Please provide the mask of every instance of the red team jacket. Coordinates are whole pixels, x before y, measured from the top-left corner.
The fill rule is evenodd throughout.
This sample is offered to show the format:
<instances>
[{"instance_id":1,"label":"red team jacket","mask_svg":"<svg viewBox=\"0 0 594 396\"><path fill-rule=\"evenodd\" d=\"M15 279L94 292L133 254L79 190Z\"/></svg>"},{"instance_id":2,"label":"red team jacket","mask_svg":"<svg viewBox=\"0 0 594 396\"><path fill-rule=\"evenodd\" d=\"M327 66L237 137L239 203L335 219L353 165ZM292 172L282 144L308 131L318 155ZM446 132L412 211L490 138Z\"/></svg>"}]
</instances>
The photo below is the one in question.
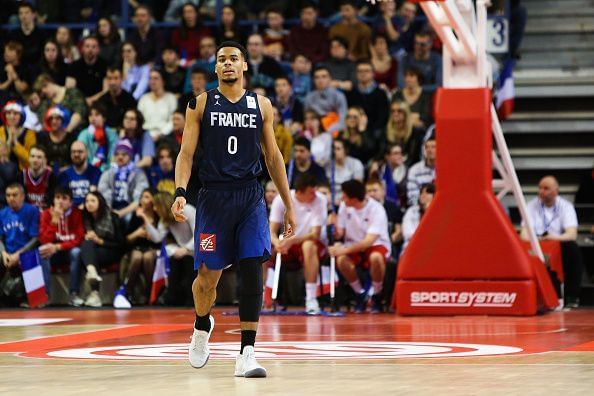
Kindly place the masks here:
<instances>
[{"instance_id":1,"label":"red team jacket","mask_svg":"<svg viewBox=\"0 0 594 396\"><path fill-rule=\"evenodd\" d=\"M72 208L62 216L57 224L52 224L50 208L46 209L41 213L40 220L40 232L39 239L42 244L51 243L60 243L60 250L68 250L80 245L84 237L85 232L82 217L82 213L77 207Z\"/></svg>"}]
</instances>

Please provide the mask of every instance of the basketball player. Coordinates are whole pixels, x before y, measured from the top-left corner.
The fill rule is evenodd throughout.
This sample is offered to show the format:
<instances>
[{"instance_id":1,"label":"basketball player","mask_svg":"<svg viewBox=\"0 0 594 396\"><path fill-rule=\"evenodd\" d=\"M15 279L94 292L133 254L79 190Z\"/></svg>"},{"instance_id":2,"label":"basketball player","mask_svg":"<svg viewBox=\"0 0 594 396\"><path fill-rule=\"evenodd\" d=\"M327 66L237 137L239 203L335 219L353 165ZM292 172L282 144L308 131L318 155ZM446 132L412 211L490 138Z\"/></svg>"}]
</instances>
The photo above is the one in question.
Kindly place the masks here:
<instances>
[{"instance_id":1,"label":"basketball player","mask_svg":"<svg viewBox=\"0 0 594 396\"><path fill-rule=\"evenodd\" d=\"M190 176L194 153L197 147L200 164L199 177L203 187L198 196L195 235L195 264L198 274L192 285L196 315L194 330L189 349L190 364L196 368L204 367L209 357L208 341L214 326L214 318L209 314L216 297L216 287L223 269L233 263L237 263L240 283L240 301L239 310L241 333L241 351L236 360L235 377L266 377L266 370L255 360L254 347L262 299L263 285L261 263L270 257L271 245L263 190L256 178L262 171L259 159L263 150L268 170L286 207L284 216L285 237L290 237L297 227L283 159L274 138L272 105L268 98L243 90L243 73L248 69L246 49L236 42L223 42L217 49L215 70L220 87L201 94L188 103L184 133L175 171L176 199L171 209L177 221L183 221L186 189Z\"/></svg>"}]
</instances>

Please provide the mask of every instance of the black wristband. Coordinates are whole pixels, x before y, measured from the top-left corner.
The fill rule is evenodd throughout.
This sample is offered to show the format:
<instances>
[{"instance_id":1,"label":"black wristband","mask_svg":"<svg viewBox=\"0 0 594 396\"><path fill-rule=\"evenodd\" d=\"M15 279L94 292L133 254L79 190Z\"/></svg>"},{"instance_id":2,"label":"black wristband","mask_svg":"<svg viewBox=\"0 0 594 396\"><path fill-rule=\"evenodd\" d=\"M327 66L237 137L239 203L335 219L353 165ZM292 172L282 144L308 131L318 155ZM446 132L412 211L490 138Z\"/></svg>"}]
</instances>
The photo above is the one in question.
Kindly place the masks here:
<instances>
[{"instance_id":1,"label":"black wristband","mask_svg":"<svg viewBox=\"0 0 594 396\"><path fill-rule=\"evenodd\" d=\"M178 198L179 197L184 197L182 198L186 199L186 189L181 187L177 187L175 192L174 199L174 200Z\"/></svg>"}]
</instances>

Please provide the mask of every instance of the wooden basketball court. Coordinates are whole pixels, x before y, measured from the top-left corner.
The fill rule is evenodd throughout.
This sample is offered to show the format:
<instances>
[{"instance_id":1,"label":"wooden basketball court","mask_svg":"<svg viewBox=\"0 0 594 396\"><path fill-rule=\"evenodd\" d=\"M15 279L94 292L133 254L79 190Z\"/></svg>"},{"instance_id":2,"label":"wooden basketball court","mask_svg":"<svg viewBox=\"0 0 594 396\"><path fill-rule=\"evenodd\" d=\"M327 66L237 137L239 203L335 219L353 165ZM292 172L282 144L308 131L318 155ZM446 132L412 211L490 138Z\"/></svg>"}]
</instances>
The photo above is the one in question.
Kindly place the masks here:
<instances>
[{"instance_id":1,"label":"wooden basketball court","mask_svg":"<svg viewBox=\"0 0 594 396\"><path fill-rule=\"evenodd\" d=\"M403 317L392 314L349 314L345 317L262 316L256 348L259 361L268 369L269 377L265 379L233 378L235 358L239 345L238 317L230 314L232 309L214 310L216 325L211 340L211 358L205 368L197 370L190 367L185 355L193 323L193 310L153 309L138 309L123 311L108 309L93 310L45 309L0 311L0 395L90 395L94 394L141 395L159 394L164 395L191 394L197 395L328 394L339 392L341 396L373 394L552 394L559 392L569 395L590 394L594 388L594 309L582 309L530 317Z\"/></svg>"}]
</instances>

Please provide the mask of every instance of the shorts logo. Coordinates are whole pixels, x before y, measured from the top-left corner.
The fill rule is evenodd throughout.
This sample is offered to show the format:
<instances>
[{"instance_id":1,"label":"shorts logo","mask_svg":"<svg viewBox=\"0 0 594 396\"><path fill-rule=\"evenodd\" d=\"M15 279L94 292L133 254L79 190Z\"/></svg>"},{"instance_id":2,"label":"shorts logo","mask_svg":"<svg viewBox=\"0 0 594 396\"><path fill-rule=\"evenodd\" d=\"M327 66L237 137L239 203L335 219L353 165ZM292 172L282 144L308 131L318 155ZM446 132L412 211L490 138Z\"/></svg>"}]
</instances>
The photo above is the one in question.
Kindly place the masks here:
<instances>
[{"instance_id":1,"label":"shorts logo","mask_svg":"<svg viewBox=\"0 0 594 396\"><path fill-rule=\"evenodd\" d=\"M216 250L216 234L212 234L200 233L200 241L199 245L200 245L199 251L202 252L215 252Z\"/></svg>"}]
</instances>

